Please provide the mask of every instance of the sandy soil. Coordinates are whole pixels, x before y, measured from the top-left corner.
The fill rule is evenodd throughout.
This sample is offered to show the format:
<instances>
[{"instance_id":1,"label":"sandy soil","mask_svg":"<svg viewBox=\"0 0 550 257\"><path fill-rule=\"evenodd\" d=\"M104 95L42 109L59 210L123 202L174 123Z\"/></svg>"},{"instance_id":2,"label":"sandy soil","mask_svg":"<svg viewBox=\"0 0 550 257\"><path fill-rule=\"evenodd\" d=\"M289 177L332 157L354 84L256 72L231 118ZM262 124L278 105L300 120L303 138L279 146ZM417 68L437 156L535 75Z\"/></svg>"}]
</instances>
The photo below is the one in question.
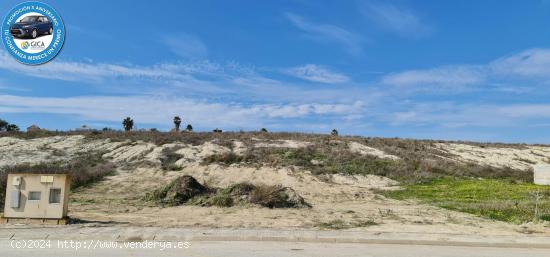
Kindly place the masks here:
<instances>
[{"instance_id":1,"label":"sandy soil","mask_svg":"<svg viewBox=\"0 0 550 257\"><path fill-rule=\"evenodd\" d=\"M273 140L265 141L257 139L254 139L257 141L254 146L256 147L260 147L281 148L303 148L313 144L309 142L300 141L294 140Z\"/></svg>"},{"instance_id":2,"label":"sandy soil","mask_svg":"<svg viewBox=\"0 0 550 257\"><path fill-rule=\"evenodd\" d=\"M358 176L350 177L338 175L319 177L313 176L304 171L287 168L262 168L258 169L238 166L224 167L216 165L204 166L190 165L181 171L164 173L150 169L140 168L132 172L123 171L92 187L81 190L73 194L70 209L70 215L77 218L93 221L108 221L116 223L128 223L133 225L175 227L186 226L229 227L243 227L247 228L260 227L285 228L294 227L314 227L320 224L340 220L354 229L365 230L425 232L434 233L455 233L495 235L526 233L540 233L550 235L550 230L541 224L529 224L521 226L492 221L457 212L450 211L412 201L399 201L385 198L376 194L374 190L395 188L397 183L389 179L375 176ZM244 206L238 206L229 208L185 206L160 208L143 203L140 199L149 189L158 187L182 174L192 175L201 182L213 186L225 186L239 182L246 182L270 184L279 184L292 187L313 205L313 209L272 209ZM374 221L380 225L366 227L361 227L366 221Z\"/></svg>"},{"instance_id":3,"label":"sandy soil","mask_svg":"<svg viewBox=\"0 0 550 257\"><path fill-rule=\"evenodd\" d=\"M356 142L351 142L350 141L349 146L350 151L364 155L370 155L386 159L394 159L392 160L401 159L397 156L388 154L378 149L370 147L367 146Z\"/></svg>"},{"instance_id":4,"label":"sandy soil","mask_svg":"<svg viewBox=\"0 0 550 257\"><path fill-rule=\"evenodd\" d=\"M376 194L377 190L398 188L397 182L387 178L375 176L349 176L337 175L313 176L308 171L297 168L247 167L238 166L200 165L202 158L211 154L233 151L229 148L209 142L198 146L176 143L159 146L144 142L112 142L108 140L87 140L79 136L23 140L8 138L0 138L0 166L26 162L37 162L55 159L69 159L77 153L101 150L108 151L104 156L119 164L117 173L89 187L79 189L71 194L71 200L69 208L70 216L88 221L96 221L143 226L179 227L183 226L269 228L316 227L323 223L333 223L338 220L354 230L402 231L436 233L454 233L496 235L527 233L550 235L550 229L542 224L526 224L521 226L488 220L467 214L446 210L412 201L398 201ZM312 209L273 209L245 206L237 206L228 208L185 206L162 208L142 200L145 194L184 174L191 175L209 186L221 187L240 182L275 184L292 187L312 205ZM160 164L162 149L171 148L183 156L177 163L183 168L179 171L162 171ZM353 146L357 150L391 159L382 151L358 144ZM288 146L299 147L307 146L307 142L286 140L277 143ZM234 142L233 152L239 154L247 150L241 142ZM464 146L440 146L448 151L466 154L459 148ZM463 161L471 160L464 154ZM369 221L379 225L368 226ZM536 159L537 154L528 157ZM273 141L263 143L270 145ZM508 158L512 164L513 157Z\"/></svg>"},{"instance_id":5,"label":"sandy soil","mask_svg":"<svg viewBox=\"0 0 550 257\"><path fill-rule=\"evenodd\" d=\"M464 144L437 143L436 147L441 150L446 151L456 156L454 160L488 165L496 167L506 167L506 166L517 169L528 169L534 164L546 164L550 163L550 147L536 146L525 146L525 149L506 148L496 147L482 147Z\"/></svg>"}]
</instances>

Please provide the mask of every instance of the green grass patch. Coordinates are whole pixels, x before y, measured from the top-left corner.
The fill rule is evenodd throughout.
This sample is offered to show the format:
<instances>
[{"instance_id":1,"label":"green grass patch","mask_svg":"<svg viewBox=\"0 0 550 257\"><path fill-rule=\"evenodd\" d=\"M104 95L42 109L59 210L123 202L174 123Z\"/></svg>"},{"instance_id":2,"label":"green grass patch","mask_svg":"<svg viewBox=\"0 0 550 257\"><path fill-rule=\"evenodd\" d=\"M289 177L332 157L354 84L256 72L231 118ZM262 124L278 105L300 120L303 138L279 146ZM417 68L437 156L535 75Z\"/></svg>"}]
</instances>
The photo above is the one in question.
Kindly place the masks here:
<instances>
[{"instance_id":1,"label":"green grass patch","mask_svg":"<svg viewBox=\"0 0 550 257\"><path fill-rule=\"evenodd\" d=\"M384 195L398 199L417 199L427 203L448 209L460 211L497 220L515 223L521 223L541 219L545 220L550 219L550 186L543 186L522 182L508 180L492 179L472 179L442 178L428 182L415 184L405 185L404 190L385 192ZM541 197L537 202L535 194L537 191Z\"/></svg>"}]
</instances>

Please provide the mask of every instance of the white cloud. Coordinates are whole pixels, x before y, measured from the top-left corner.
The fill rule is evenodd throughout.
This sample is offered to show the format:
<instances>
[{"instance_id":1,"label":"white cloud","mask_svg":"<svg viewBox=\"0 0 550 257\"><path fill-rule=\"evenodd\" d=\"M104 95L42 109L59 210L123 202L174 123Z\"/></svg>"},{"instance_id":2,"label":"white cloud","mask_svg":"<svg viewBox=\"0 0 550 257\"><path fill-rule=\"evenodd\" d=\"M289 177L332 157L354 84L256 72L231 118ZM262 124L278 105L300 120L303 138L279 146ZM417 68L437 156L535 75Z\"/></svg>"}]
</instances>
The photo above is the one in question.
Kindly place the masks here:
<instances>
[{"instance_id":1,"label":"white cloud","mask_svg":"<svg viewBox=\"0 0 550 257\"><path fill-rule=\"evenodd\" d=\"M421 89L430 91L447 90L452 90L449 92L457 92L455 90L472 89L476 86L502 92L532 92L532 88L548 85L550 76L550 49L530 49L519 53L497 59L486 64L476 65L465 65L445 66L419 70L411 70L393 73L383 76L380 81L382 84L400 87L408 87L412 90L417 90ZM529 86L517 84L522 81L530 81ZM509 85L517 85L514 87Z\"/></svg>"},{"instance_id":2,"label":"white cloud","mask_svg":"<svg viewBox=\"0 0 550 257\"><path fill-rule=\"evenodd\" d=\"M325 83L330 84L335 84L348 82L350 79L344 74L332 71L325 67L318 65L312 64L308 64L302 66L286 69L286 73L292 76L294 76L308 81Z\"/></svg>"},{"instance_id":3,"label":"white cloud","mask_svg":"<svg viewBox=\"0 0 550 257\"><path fill-rule=\"evenodd\" d=\"M171 117L183 114L189 121L202 127L228 127L255 128L261 124L289 118L303 118L317 116L336 116L336 119L343 119L349 115L361 113L363 108L363 102L358 102L347 104L325 104L321 103L299 104L265 104L247 105L235 103L218 103L185 98L149 96L96 96L74 97L29 97L9 95L0 95L0 112L7 113L30 113L53 114L75 115L86 120L104 122L119 122L123 117L132 116L138 123L157 124L162 125L170 122Z\"/></svg>"},{"instance_id":4,"label":"white cloud","mask_svg":"<svg viewBox=\"0 0 550 257\"><path fill-rule=\"evenodd\" d=\"M353 55L360 55L363 51L362 47L363 37L357 34L335 25L329 24L316 24L308 21L301 16L290 13L286 13L285 16L290 21L298 28L304 32L307 37L313 40L321 42L326 42L339 44L343 49L345 51Z\"/></svg>"},{"instance_id":5,"label":"white cloud","mask_svg":"<svg viewBox=\"0 0 550 257\"><path fill-rule=\"evenodd\" d=\"M189 75L182 72L173 72L175 67L165 66L129 66L105 63L83 62L76 62L55 60L47 65L33 66L24 65L17 62L5 52L0 51L0 69L8 70L24 74L30 76L60 80L85 82L89 81L94 82L109 78L121 78L119 77L142 79L146 78L151 79L173 79L184 80L192 78Z\"/></svg>"},{"instance_id":6,"label":"white cloud","mask_svg":"<svg viewBox=\"0 0 550 257\"><path fill-rule=\"evenodd\" d=\"M497 59L488 65L496 75L507 77L512 76L517 76L527 78L550 78L550 49L531 49L509 56Z\"/></svg>"},{"instance_id":7,"label":"white cloud","mask_svg":"<svg viewBox=\"0 0 550 257\"><path fill-rule=\"evenodd\" d=\"M196 36L182 33L183 34L178 34L169 36L164 38L163 42L169 47L171 51L175 53L179 56L184 58L193 59L201 59L206 58L208 53L206 45Z\"/></svg>"},{"instance_id":8,"label":"white cloud","mask_svg":"<svg viewBox=\"0 0 550 257\"><path fill-rule=\"evenodd\" d=\"M35 77L74 82L74 86L84 86L91 85L97 88L105 94L126 94L183 95L189 98L214 98L225 101L247 101L252 100L267 103L294 102L331 102L335 99L347 102L352 102L366 98L349 93L363 90L349 88L347 92L335 89L314 89L303 87L303 83L283 81L268 77L257 71L256 67L244 65L234 62L218 63L205 60L200 60L172 63L165 63L147 66L141 66L129 64L100 63L91 61L80 62L57 59L47 65L37 66L28 66L18 63L5 52L0 51L0 69ZM328 82L344 81L346 77L318 66L310 72L302 75L309 78ZM258 70L276 70L278 69L261 68Z\"/></svg>"},{"instance_id":9,"label":"white cloud","mask_svg":"<svg viewBox=\"0 0 550 257\"><path fill-rule=\"evenodd\" d=\"M418 15L411 10L403 7L398 7L394 5L386 3L371 3L360 6L360 9L363 14L382 28L392 32L400 36L410 38L420 38L432 34L434 29L430 26L421 21Z\"/></svg>"},{"instance_id":10,"label":"white cloud","mask_svg":"<svg viewBox=\"0 0 550 257\"><path fill-rule=\"evenodd\" d=\"M429 102L427 103L419 103L413 104L407 107L408 111L394 111L386 114L387 120L390 124L398 126L409 125L420 125L437 126L451 128L478 127L509 127L524 126L528 125L532 126L541 123L547 123L550 116L550 104L508 104L504 103L482 104L441 102Z\"/></svg>"},{"instance_id":11,"label":"white cloud","mask_svg":"<svg viewBox=\"0 0 550 257\"><path fill-rule=\"evenodd\" d=\"M433 86L450 88L454 88L477 84L484 81L486 75L483 68L475 66L449 66L423 70L413 70L390 74L383 77L382 79L382 83L401 87L408 86Z\"/></svg>"}]
</instances>

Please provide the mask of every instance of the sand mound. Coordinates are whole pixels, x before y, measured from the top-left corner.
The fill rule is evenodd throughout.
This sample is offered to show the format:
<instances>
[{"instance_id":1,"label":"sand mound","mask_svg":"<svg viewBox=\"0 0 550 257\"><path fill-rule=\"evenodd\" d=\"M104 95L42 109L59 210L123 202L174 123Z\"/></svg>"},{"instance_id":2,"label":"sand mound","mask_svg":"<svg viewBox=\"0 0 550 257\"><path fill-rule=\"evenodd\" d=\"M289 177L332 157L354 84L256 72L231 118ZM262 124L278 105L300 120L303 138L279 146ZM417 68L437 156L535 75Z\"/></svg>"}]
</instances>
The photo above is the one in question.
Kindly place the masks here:
<instances>
[{"instance_id":1,"label":"sand mound","mask_svg":"<svg viewBox=\"0 0 550 257\"><path fill-rule=\"evenodd\" d=\"M378 149L366 146L362 144L355 142L351 142L350 141L349 146L350 151L364 155L369 155L381 158L394 160L401 159L397 156L391 155L384 152Z\"/></svg>"},{"instance_id":2,"label":"sand mound","mask_svg":"<svg viewBox=\"0 0 550 257\"><path fill-rule=\"evenodd\" d=\"M228 147L221 146L211 142L207 142L203 144L196 146L192 146L188 145L174 152L183 156L184 157L179 160L174 164L184 167L186 164L200 162L206 157L217 154L230 153L232 149L226 148Z\"/></svg>"},{"instance_id":3,"label":"sand mound","mask_svg":"<svg viewBox=\"0 0 550 257\"><path fill-rule=\"evenodd\" d=\"M255 144L255 147L262 148L260 147L277 148L292 148L296 149L299 148L303 148L312 145L312 143L308 142L292 140L270 140L272 141L264 142L260 142Z\"/></svg>"},{"instance_id":4,"label":"sand mound","mask_svg":"<svg viewBox=\"0 0 550 257\"><path fill-rule=\"evenodd\" d=\"M455 161L464 162L469 162L496 167L507 167L524 170L529 168L536 164L548 164L550 161L550 147L536 146L526 146L522 149L499 147L483 147L465 144L445 143L439 143L435 145L437 149L445 151L456 156Z\"/></svg>"},{"instance_id":5,"label":"sand mound","mask_svg":"<svg viewBox=\"0 0 550 257\"><path fill-rule=\"evenodd\" d=\"M238 155L244 155L246 153L247 149L246 145L243 142L239 141L234 141L233 144L233 152Z\"/></svg>"}]
</instances>

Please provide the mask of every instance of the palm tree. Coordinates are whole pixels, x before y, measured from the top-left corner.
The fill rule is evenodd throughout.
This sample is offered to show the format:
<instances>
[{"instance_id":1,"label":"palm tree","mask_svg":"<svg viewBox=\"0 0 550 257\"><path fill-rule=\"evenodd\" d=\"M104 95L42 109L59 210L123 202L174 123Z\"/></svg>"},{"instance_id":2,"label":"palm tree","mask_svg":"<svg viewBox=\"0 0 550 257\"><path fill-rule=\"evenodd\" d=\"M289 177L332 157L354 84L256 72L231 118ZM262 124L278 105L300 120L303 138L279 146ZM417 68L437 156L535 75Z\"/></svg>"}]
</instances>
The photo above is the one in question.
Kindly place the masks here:
<instances>
[{"instance_id":1,"label":"palm tree","mask_svg":"<svg viewBox=\"0 0 550 257\"><path fill-rule=\"evenodd\" d=\"M338 131L335 129L333 129L331 133L332 136L338 136Z\"/></svg>"},{"instance_id":2,"label":"palm tree","mask_svg":"<svg viewBox=\"0 0 550 257\"><path fill-rule=\"evenodd\" d=\"M122 123L125 131L131 131L133 129L134 123L133 119L129 117L126 117L123 121Z\"/></svg>"},{"instance_id":3,"label":"palm tree","mask_svg":"<svg viewBox=\"0 0 550 257\"><path fill-rule=\"evenodd\" d=\"M269 131L265 128L261 128L260 132L268 133L267 132Z\"/></svg>"},{"instance_id":4,"label":"palm tree","mask_svg":"<svg viewBox=\"0 0 550 257\"><path fill-rule=\"evenodd\" d=\"M175 116L173 120L175 126L175 130L178 131L179 131L181 122L181 118L179 116Z\"/></svg>"},{"instance_id":5,"label":"palm tree","mask_svg":"<svg viewBox=\"0 0 550 257\"><path fill-rule=\"evenodd\" d=\"M186 129L188 132L192 132L193 130L193 128L191 124L189 124L186 126Z\"/></svg>"}]
</instances>

